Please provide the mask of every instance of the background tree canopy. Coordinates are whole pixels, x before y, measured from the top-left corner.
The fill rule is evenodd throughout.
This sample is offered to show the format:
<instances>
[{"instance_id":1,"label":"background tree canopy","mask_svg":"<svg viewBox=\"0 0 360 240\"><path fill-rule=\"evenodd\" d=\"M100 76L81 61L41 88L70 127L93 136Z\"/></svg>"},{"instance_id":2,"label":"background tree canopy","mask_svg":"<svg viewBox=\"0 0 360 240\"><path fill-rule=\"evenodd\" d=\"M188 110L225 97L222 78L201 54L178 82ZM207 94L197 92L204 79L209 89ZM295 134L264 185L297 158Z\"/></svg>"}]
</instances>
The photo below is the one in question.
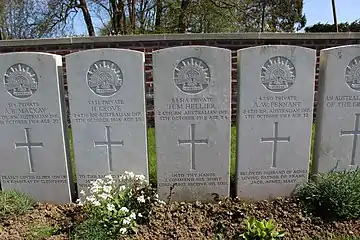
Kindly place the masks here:
<instances>
[{"instance_id":1,"label":"background tree canopy","mask_svg":"<svg viewBox=\"0 0 360 240\"><path fill-rule=\"evenodd\" d=\"M157 33L208 33L231 32L258 32L262 30L266 32L293 32L304 29L307 20L303 12L303 0L284 1L280 0L156 0L0 0L0 31L3 39L18 39L56 37L74 35L74 25L86 26L86 35L92 36L99 35L119 35ZM320 23L305 28L305 32L329 32L335 29L333 25ZM341 31L359 31L359 21L350 24L344 23L339 25Z\"/></svg>"},{"instance_id":2,"label":"background tree canopy","mask_svg":"<svg viewBox=\"0 0 360 240\"><path fill-rule=\"evenodd\" d=\"M32 38L55 37L73 34L74 24L85 24L87 29L87 35L114 35L160 33L185 33L242 32L248 31L255 32L260 31L263 18L264 26L264 31L291 32L304 28L306 21L303 11L303 0L288 1L276 0L245 0L241 1L235 0L0 0L0 30L4 39L23 38ZM82 15L83 22L79 22L78 14Z\"/></svg>"},{"instance_id":3,"label":"background tree canopy","mask_svg":"<svg viewBox=\"0 0 360 240\"><path fill-rule=\"evenodd\" d=\"M336 28L335 24L328 24L318 23L311 26L305 28L305 32L336 32ZM351 23L349 23L347 22L338 24L339 32L360 32L360 19L359 19Z\"/></svg>"}]
</instances>

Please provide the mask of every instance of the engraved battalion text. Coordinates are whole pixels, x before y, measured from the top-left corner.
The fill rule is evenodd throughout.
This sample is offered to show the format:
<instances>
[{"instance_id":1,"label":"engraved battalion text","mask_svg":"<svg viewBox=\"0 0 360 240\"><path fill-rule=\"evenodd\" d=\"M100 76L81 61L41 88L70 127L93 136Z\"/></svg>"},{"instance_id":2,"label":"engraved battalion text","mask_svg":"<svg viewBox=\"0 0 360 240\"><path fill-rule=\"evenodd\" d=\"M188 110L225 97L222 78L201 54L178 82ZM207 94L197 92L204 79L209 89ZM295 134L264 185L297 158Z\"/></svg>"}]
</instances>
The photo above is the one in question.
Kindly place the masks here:
<instances>
[{"instance_id":1,"label":"engraved battalion text","mask_svg":"<svg viewBox=\"0 0 360 240\"><path fill-rule=\"evenodd\" d=\"M109 123L130 122L143 121L144 116L141 111L123 111L124 104L125 104L123 100L89 100L88 103L88 111L72 113L72 118L73 122L77 124L100 123Z\"/></svg>"},{"instance_id":2,"label":"engraved battalion text","mask_svg":"<svg viewBox=\"0 0 360 240\"><path fill-rule=\"evenodd\" d=\"M156 111L157 116L159 116L159 121L174 121L174 120L178 121L185 120L183 121L190 120L229 120L229 111L227 110L216 109L216 107L213 102L213 98L209 97L191 97L185 98L179 97L177 98L172 98L170 103L166 104L165 109L167 110L160 111Z\"/></svg>"},{"instance_id":3,"label":"engraved battalion text","mask_svg":"<svg viewBox=\"0 0 360 240\"><path fill-rule=\"evenodd\" d=\"M52 113L50 109L41 106L40 102L32 102L22 102L8 103L2 115L0 115L0 124L54 124L58 124L60 121L58 114Z\"/></svg>"},{"instance_id":4,"label":"engraved battalion text","mask_svg":"<svg viewBox=\"0 0 360 240\"><path fill-rule=\"evenodd\" d=\"M296 96L261 96L254 100L251 108L247 108L243 110L242 115L243 113L245 119L284 119L288 118L292 119L313 117L311 115L311 108L305 108L301 105L303 105L303 101L299 100Z\"/></svg>"}]
</instances>

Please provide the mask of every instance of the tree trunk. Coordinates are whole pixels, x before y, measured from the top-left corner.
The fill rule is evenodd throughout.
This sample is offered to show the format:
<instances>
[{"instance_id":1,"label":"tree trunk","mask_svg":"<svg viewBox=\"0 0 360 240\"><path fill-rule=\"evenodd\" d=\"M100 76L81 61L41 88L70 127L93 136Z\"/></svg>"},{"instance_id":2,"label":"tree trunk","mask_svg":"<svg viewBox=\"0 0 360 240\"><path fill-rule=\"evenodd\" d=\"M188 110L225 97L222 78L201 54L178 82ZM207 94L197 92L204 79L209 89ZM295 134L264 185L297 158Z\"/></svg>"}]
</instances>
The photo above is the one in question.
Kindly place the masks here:
<instances>
[{"instance_id":1,"label":"tree trunk","mask_svg":"<svg viewBox=\"0 0 360 240\"><path fill-rule=\"evenodd\" d=\"M125 9L125 5L123 1L124 0L119 0L119 9L120 7L119 11L121 15L120 15L122 18L122 22L121 20L122 26L122 34L126 35L127 33L127 27L126 18Z\"/></svg>"},{"instance_id":2,"label":"tree trunk","mask_svg":"<svg viewBox=\"0 0 360 240\"><path fill-rule=\"evenodd\" d=\"M128 6L130 25L130 32L128 33L135 33L135 4L136 0L128 0Z\"/></svg>"},{"instance_id":3,"label":"tree trunk","mask_svg":"<svg viewBox=\"0 0 360 240\"><path fill-rule=\"evenodd\" d=\"M112 28L113 34L117 34L121 33L121 20L122 16L117 3L116 0L110 0L110 4L111 12L112 16L111 17Z\"/></svg>"},{"instance_id":4,"label":"tree trunk","mask_svg":"<svg viewBox=\"0 0 360 240\"><path fill-rule=\"evenodd\" d=\"M159 30L161 26L161 20L163 7L162 4L162 0L157 0L156 5L156 13L155 26L155 30Z\"/></svg>"},{"instance_id":5,"label":"tree trunk","mask_svg":"<svg viewBox=\"0 0 360 240\"><path fill-rule=\"evenodd\" d=\"M80 2L79 6L82 11L83 15L88 31L89 36L95 36L94 25L93 27L92 19L89 12L87 5L86 0L80 0Z\"/></svg>"},{"instance_id":6,"label":"tree trunk","mask_svg":"<svg viewBox=\"0 0 360 240\"><path fill-rule=\"evenodd\" d=\"M178 22L178 32L181 33L185 33L186 31L187 25L185 23L185 13L190 3L190 0L182 0L181 3L181 7L180 11L181 11L179 15Z\"/></svg>"}]
</instances>

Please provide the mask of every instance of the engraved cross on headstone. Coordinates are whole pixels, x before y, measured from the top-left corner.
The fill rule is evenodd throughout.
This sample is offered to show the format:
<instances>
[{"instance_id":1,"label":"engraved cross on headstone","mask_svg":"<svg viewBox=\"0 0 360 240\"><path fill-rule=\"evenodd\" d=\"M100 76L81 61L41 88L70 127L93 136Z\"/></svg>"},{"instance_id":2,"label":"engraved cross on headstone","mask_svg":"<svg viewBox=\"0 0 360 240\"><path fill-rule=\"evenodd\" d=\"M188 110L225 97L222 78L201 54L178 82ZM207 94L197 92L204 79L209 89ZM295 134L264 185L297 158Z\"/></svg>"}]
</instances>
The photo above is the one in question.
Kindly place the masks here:
<instances>
[{"instance_id":1,"label":"engraved cross on headstone","mask_svg":"<svg viewBox=\"0 0 360 240\"><path fill-rule=\"evenodd\" d=\"M272 167L274 168L276 167L277 153L277 143L280 142L290 142L290 136L288 137L279 137L278 134L278 122L274 122L274 137L270 137L264 138L266 137L261 137L261 142L272 142L273 144L272 162Z\"/></svg>"},{"instance_id":2,"label":"engraved cross on headstone","mask_svg":"<svg viewBox=\"0 0 360 240\"><path fill-rule=\"evenodd\" d=\"M123 146L123 141L112 141L111 138L110 130L110 126L106 126L106 140L104 141L94 141L95 148L96 147L101 146L105 146L107 149L108 164L109 172L110 172L113 170L112 165L112 146Z\"/></svg>"},{"instance_id":3,"label":"engraved cross on headstone","mask_svg":"<svg viewBox=\"0 0 360 240\"><path fill-rule=\"evenodd\" d=\"M355 120L355 125L354 130L346 131L341 130L341 136L352 135L353 135L352 153L351 159L350 166L354 166L355 164L355 158L357 145L358 135L360 135L359 124L359 119L360 115L359 113L354 115L356 116Z\"/></svg>"},{"instance_id":4,"label":"engraved cross on headstone","mask_svg":"<svg viewBox=\"0 0 360 240\"><path fill-rule=\"evenodd\" d=\"M179 138L178 143L179 145L184 144L190 144L191 146L191 154L190 158L191 164L191 170L196 170L195 165L196 158L195 160L196 152L196 144L208 144L208 138L204 139L196 139L195 134L195 124L190 124L190 140L180 140Z\"/></svg>"},{"instance_id":5,"label":"engraved cross on headstone","mask_svg":"<svg viewBox=\"0 0 360 240\"><path fill-rule=\"evenodd\" d=\"M30 130L29 128L25 128L25 142L23 143L19 143L15 142L15 149L18 148L26 148L27 150L28 157L28 161L30 172L30 173L34 173L34 166L32 152L32 147L43 147L43 143L42 142L34 143L36 142L31 142L30 135Z\"/></svg>"}]
</instances>

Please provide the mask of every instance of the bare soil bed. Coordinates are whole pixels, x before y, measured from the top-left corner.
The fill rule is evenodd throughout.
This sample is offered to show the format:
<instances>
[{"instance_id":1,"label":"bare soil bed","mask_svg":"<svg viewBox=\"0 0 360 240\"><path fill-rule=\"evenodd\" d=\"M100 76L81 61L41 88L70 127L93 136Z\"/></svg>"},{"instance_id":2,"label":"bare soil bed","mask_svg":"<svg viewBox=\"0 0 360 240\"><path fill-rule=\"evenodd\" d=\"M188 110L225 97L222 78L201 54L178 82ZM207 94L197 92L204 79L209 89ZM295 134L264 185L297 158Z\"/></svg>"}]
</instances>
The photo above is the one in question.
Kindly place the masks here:
<instances>
[{"instance_id":1,"label":"bare soil bed","mask_svg":"<svg viewBox=\"0 0 360 240\"><path fill-rule=\"evenodd\" d=\"M236 199L227 199L219 203L214 204L190 203L175 203L155 208L151 215L151 222L147 225L139 226L139 230L137 235L124 238L128 240L133 239L149 240L188 239L209 239L214 240L216 235L222 234L227 239L240 239L246 217L251 216L255 216L258 220L265 219L274 218L279 225L280 228L286 230L286 235L284 239L327 239L331 236L360 236L360 220L342 221L326 221L319 218L312 218L306 217L302 214L298 203L295 199L289 198L258 202L250 204ZM33 209L24 215L0 221L0 240L10 239L12 240L23 239L27 239L34 226L48 225L54 227L56 230L51 237L45 238L54 240L69 239L70 233L76 225L82 222L85 218L80 207L74 204L62 205L38 204Z\"/></svg>"}]
</instances>

